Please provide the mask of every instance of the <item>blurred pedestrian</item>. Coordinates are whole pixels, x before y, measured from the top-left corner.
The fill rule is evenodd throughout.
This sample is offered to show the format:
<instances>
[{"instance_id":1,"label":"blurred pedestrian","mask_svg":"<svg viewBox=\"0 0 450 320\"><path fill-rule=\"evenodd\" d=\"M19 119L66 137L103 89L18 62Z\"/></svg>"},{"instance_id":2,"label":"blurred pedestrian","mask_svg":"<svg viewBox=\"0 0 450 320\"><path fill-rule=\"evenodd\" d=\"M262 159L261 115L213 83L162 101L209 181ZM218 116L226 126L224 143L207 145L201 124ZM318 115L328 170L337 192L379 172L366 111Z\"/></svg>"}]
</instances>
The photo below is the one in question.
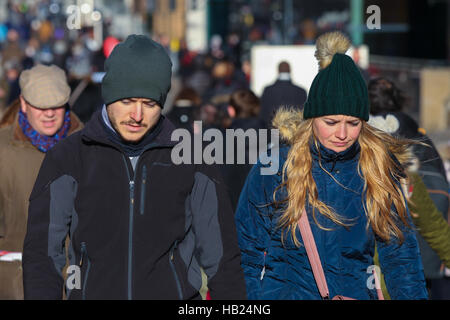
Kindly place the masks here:
<instances>
[{"instance_id":1,"label":"blurred pedestrian","mask_svg":"<svg viewBox=\"0 0 450 320\"><path fill-rule=\"evenodd\" d=\"M5 79L7 83L7 97L6 101L7 105L11 104L14 100L18 98L20 93L19 80L19 75L22 69L19 62L14 59L5 62L4 66L5 74Z\"/></svg>"},{"instance_id":2,"label":"blurred pedestrian","mask_svg":"<svg viewBox=\"0 0 450 320\"><path fill-rule=\"evenodd\" d=\"M20 83L21 95L8 110L3 119L0 131L0 185L0 251L14 252L21 253L26 230L29 198L40 167L46 153L58 142L83 127L77 118L67 107L70 91L64 71L55 66L48 66L38 65L32 69L23 71L20 76ZM23 289L21 261L0 261L0 299L24 299Z\"/></svg>"},{"instance_id":3,"label":"blurred pedestrian","mask_svg":"<svg viewBox=\"0 0 450 320\"><path fill-rule=\"evenodd\" d=\"M432 141L409 115L403 111L406 100L404 93L397 87L395 83L383 77L379 77L371 80L368 85L369 97L371 105L371 116L368 123L377 128L395 136L405 138L416 140L422 142L421 144L416 144L412 146L412 151L418 159L418 166L415 170L423 181L426 186L431 198L444 219L447 220L449 208L449 186L446 176L445 168L442 160ZM417 231L417 236L420 248L425 275L429 287L433 293L433 286L438 287L446 286L447 290L446 298L450 300L450 280L443 280L441 262L438 256L421 235ZM441 297L432 294L430 298L437 299Z\"/></svg>"},{"instance_id":4,"label":"blurred pedestrian","mask_svg":"<svg viewBox=\"0 0 450 320\"><path fill-rule=\"evenodd\" d=\"M213 79L212 84L207 93L207 100L211 100L211 102L220 107L221 105L226 107L228 103L231 93L238 89L243 89L248 87L247 82L243 73L242 70L236 68L232 62L225 59L217 61L212 69L212 75Z\"/></svg>"},{"instance_id":5,"label":"blurred pedestrian","mask_svg":"<svg viewBox=\"0 0 450 320\"><path fill-rule=\"evenodd\" d=\"M200 268L206 273L212 299L245 299L245 289L232 211L218 172L211 166L185 163L175 166L172 160L172 150L176 144L171 138L175 128L161 113L171 84L172 63L164 48L146 36L131 35L115 47L105 63L105 75L102 81L103 108L94 114L80 133L58 144L45 158L30 199L28 230L25 238L23 263L25 299L61 299L64 284L62 271L67 253L62 241L69 235L70 241L68 252L71 267L75 265L80 282L66 284L68 299L202 299L199 293L202 283Z\"/></svg>"},{"instance_id":6,"label":"blurred pedestrian","mask_svg":"<svg viewBox=\"0 0 450 320\"><path fill-rule=\"evenodd\" d=\"M95 111L100 110L103 104L101 93L101 79L104 74L99 72L97 73L92 73L87 70L83 73L77 72L76 74L69 72L69 86L71 87L72 93L68 103L72 110L79 118L83 123L87 123L95 112Z\"/></svg>"},{"instance_id":7,"label":"blurred pedestrian","mask_svg":"<svg viewBox=\"0 0 450 320\"><path fill-rule=\"evenodd\" d=\"M303 114L299 111L279 111L274 120L275 127L279 128L283 143L280 147L279 172L273 175L261 175L262 163L256 164L250 172L240 198L236 215L237 229L249 299L328 299L339 295L357 299L377 299L377 291L368 284L374 267L375 246L391 299L427 299L427 294L419 250L409 211L404 199L400 182L405 176L401 163L407 159L405 141L398 140L367 125L369 110L367 87L358 69L351 58L345 54L351 43L341 32L331 32L318 37L316 44L316 56L319 60L320 70L312 84ZM310 225L322 265L328 289L318 284L310 264L313 259L305 250L305 240L298 230L300 219Z\"/></svg>"},{"instance_id":8,"label":"blurred pedestrian","mask_svg":"<svg viewBox=\"0 0 450 320\"><path fill-rule=\"evenodd\" d=\"M408 204L409 204L412 214L413 221L418 230L419 233L427 243L437 254L447 269L450 269L450 226L441 213L437 208L429 195L426 185L423 182L418 173L410 173L412 177L410 187L411 190ZM433 296L434 290L430 298L433 299L446 299L442 296ZM439 286L441 289L445 288L445 281L440 281L444 283Z\"/></svg>"},{"instance_id":9,"label":"blurred pedestrian","mask_svg":"<svg viewBox=\"0 0 450 320\"><path fill-rule=\"evenodd\" d=\"M7 41L3 48L1 52L2 58L2 65L9 61L13 61L16 63L20 64L24 56L24 53L20 45L20 37L18 31L12 28L7 31Z\"/></svg>"},{"instance_id":10,"label":"blurred pedestrian","mask_svg":"<svg viewBox=\"0 0 450 320\"><path fill-rule=\"evenodd\" d=\"M261 98L261 111L260 116L268 127L270 126L273 116L281 106L302 110L307 96L306 91L302 88L292 83L291 76L291 72L290 63L283 61L278 64L278 77L275 83L264 88Z\"/></svg>"},{"instance_id":11,"label":"blurred pedestrian","mask_svg":"<svg viewBox=\"0 0 450 320\"><path fill-rule=\"evenodd\" d=\"M192 64L193 64L192 72L182 78L183 85L190 87L196 91L202 100L207 96L207 92L210 86L211 86L212 78L210 67L208 64L212 58L206 55L198 54L193 58ZM184 70L184 67L182 66L179 71Z\"/></svg>"},{"instance_id":12,"label":"blurred pedestrian","mask_svg":"<svg viewBox=\"0 0 450 320\"><path fill-rule=\"evenodd\" d=\"M200 118L202 122L202 127L203 131L208 130L206 129L212 128L222 130L228 128L231 123L231 120L227 108L222 106L217 106L209 101L207 101L201 105L200 112Z\"/></svg>"},{"instance_id":13,"label":"blurred pedestrian","mask_svg":"<svg viewBox=\"0 0 450 320\"><path fill-rule=\"evenodd\" d=\"M8 107L9 90L9 86L8 82L2 73L3 73L3 70L0 70L0 119Z\"/></svg>"},{"instance_id":14,"label":"blurred pedestrian","mask_svg":"<svg viewBox=\"0 0 450 320\"><path fill-rule=\"evenodd\" d=\"M231 117L231 125L226 129L233 129L235 134L233 146L234 148L232 163L220 166L223 176L232 204L233 210L235 210L239 199L240 194L246 178L250 170L254 163L250 163L252 153L257 159L259 143L259 130L265 128L263 121L258 116L260 109L260 100L250 89L239 89L232 93L229 101L228 112ZM241 130L244 134L248 133L251 138L253 132L256 139L251 140L246 138L242 139L243 135L236 135L237 130ZM244 143L244 149L236 147L241 143ZM238 158L245 159L244 163L239 163ZM231 151L224 149L225 155ZM245 152L244 156L239 153Z\"/></svg>"},{"instance_id":15,"label":"blurred pedestrian","mask_svg":"<svg viewBox=\"0 0 450 320\"><path fill-rule=\"evenodd\" d=\"M192 132L193 128L194 122L200 120L201 115L200 114L201 99L197 92L193 89L189 87L183 87L175 98L173 107L167 115L167 118L174 124L176 128L182 128L187 129Z\"/></svg>"}]
</instances>

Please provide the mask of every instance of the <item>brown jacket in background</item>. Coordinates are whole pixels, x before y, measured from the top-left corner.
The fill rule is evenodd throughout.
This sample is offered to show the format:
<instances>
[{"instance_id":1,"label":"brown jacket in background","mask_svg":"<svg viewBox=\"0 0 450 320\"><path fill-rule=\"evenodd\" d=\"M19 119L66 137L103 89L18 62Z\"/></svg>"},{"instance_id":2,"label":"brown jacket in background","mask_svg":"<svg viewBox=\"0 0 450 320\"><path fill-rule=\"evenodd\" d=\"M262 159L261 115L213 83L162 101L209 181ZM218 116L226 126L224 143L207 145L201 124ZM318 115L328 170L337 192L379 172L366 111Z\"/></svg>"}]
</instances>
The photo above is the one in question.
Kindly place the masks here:
<instances>
[{"instance_id":1,"label":"brown jacket in background","mask_svg":"<svg viewBox=\"0 0 450 320\"><path fill-rule=\"evenodd\" d=\"M18 106L13 104L10 111L15 110L15 116L5 114L0 126L0 246L0 250L16 252L22 252L24 239L26 232L29 197L45 154L32 145L19 126L18 121ZM1 260L0 265L0 299L23 299L22 267L20 261L6 262ZM69 135L81 129L83 125L76 115L71 112L71 127L69 131Z\"/></svg>"}]
</instances>

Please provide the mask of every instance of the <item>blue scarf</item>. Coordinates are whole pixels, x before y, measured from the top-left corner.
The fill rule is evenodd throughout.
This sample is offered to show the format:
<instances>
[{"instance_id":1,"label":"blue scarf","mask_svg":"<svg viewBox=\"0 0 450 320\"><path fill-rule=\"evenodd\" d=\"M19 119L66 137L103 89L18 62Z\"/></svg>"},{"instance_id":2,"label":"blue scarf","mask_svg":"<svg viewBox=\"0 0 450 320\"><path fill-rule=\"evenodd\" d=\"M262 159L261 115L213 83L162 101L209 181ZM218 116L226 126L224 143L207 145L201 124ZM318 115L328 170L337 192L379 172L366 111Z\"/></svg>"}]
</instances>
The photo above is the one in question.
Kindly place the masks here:
<instances>
[{"instance_id":1,"label":"blue scarf","mask_svg":"<svg viewBox=\"0 0 450 320\"><path fill-rule=\"evenodd\" d=\"M19 125L25 135L36 148L42 152L46 153L49 150L59 141L66 137L70 128L71 123L70 120L70 110L66 110L64 117L64 122L62 126L53 136L49 136L43 135L39 133L32 127L28 121L26 114L19 110L19 117L18 119Z\"/></svg>"}]
</instances>

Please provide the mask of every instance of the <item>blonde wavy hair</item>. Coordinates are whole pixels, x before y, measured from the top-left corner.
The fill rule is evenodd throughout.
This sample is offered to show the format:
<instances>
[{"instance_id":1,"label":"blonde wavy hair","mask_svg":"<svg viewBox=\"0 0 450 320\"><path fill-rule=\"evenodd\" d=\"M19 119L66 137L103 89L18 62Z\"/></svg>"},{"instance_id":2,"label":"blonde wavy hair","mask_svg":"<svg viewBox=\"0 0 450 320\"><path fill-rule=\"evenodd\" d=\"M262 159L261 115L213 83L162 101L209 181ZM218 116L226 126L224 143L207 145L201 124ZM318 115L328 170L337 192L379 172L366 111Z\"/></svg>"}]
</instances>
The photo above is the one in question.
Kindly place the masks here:
<instances>
[{"instance_id":1,"label":"blonde wavy hair","mask_svg":"<svg viewBox=\"0 0 450 320\"><path fill-rule=\"evenodd\" d=\"M385 241L389 241L393 237L399 239L401 244L404 238L398 223L402 223L408 226L406 204L399 181L405 180L403 167L409 163L413 157L408 147L414 141L405 139L398 139L371 126L362 120L362 126L358 141L360 145L360 156L358 166L358 173L364 180L364 189L365 199L362 199L362 205L368 218L368 223L376 235ZM275 189L273 196L273 201L276 205L285 204L284 209L279 222L279 226L290 231L294 242L297 246L301 246L295 234L298 221L307 202L312 206L314 219L321 229L329 230L318 223L316 217L316 211L330 219L335 223L342 226L349 227L348 223L336 212L319 199L317 187L312 175L312 159L310 148L311 140L318 148L318 143L313 131L313 119L303 120L301 111L296 111L283 109L278 111L273 120L273 126L279 129L281 138L291 146L285 163L282 170L282 184ZM286 188L287 198L278 201L276 195L282 187ZM397 213L392 212L391 207L394 207ZM322 167L331 177L333 176Z\"/></svg>"}]
</instances>

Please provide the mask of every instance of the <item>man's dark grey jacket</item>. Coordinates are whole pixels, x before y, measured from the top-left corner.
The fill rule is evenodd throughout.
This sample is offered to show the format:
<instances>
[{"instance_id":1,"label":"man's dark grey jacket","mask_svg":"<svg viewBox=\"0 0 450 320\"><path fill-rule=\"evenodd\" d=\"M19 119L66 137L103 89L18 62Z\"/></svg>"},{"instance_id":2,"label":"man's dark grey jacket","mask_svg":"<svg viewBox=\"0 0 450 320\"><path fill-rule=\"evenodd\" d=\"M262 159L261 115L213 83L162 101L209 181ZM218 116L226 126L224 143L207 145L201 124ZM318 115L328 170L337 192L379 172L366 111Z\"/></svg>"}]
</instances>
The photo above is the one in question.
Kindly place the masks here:
<instances>
[{"instance_id":1,"label":"man's dark grey jacket","mask_svg":"<svg viewBox=\"0 0 450 320\"><path fill-rule=\"evenodd\" d=\"M24 290L26 299L61 299L64 283L62 271L66 263L65 238L70 235L68 254L70 263L66 291L68 299L200 299L199 292L201 285L201 266L208 277L208 286L212 299L245 299L246 295L233 214L221 179L212 166L188 164L174 165L171 160L171 152L174 145L170 138L174 127L167 119L163 120L161 131L140 156L134 170L129 158L121 151L120 147L109 141L103 125L100 112L96 112L83 130L65 139L46 154L30 199L28 224L23 253Z\"/></svg>"}]
</instances>

